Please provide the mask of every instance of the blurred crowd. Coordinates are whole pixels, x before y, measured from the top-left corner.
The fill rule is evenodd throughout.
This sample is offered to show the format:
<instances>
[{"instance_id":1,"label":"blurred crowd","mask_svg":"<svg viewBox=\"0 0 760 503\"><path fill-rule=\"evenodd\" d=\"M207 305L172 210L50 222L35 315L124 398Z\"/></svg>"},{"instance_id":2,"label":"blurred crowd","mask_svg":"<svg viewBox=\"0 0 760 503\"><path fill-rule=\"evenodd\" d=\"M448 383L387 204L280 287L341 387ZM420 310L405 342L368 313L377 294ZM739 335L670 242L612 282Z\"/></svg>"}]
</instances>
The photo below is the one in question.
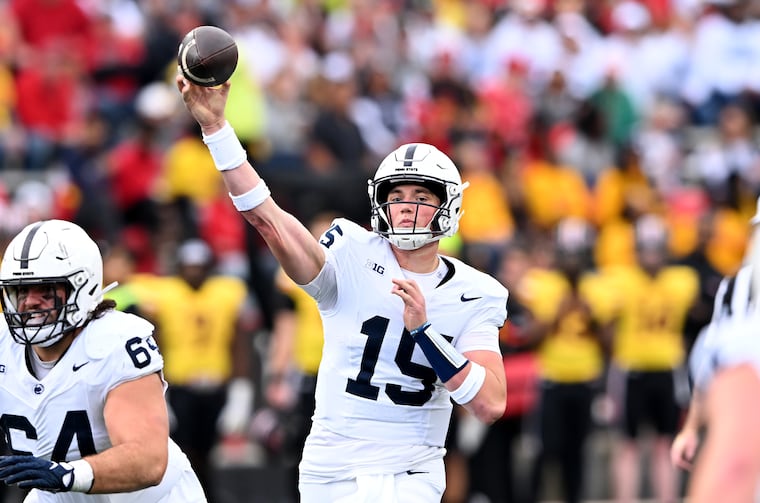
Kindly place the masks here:
<instances>
[{"instance_id":1,"label":"blurred crowd","mask_svg":"<svg viewBox=\"0 0 760 503\"><path fill-rule=\"evenodd\" d=\"M108 249L127 249L137 273L174 274L178 245L189 238L204 239L214 254L218 272L243 278L261 307L264 326L271 329L277 307L273 292L276 265L261 242L234 210L194 122L183 109L174 81L177 48L186 31L206 23L226 28L239 44L239 61L232 83L227 116L277 201L305 222L325 211L369 222L366 182L380 160L397 145L411 141L432 143L452 157L468 182L459 234L445 243L446 251L494 275L504 275L505 259L520 251L520 268L560 269L556 262L560 225L570 217L584 223L591 270L638 266L637 227L652 216L664 223L668 260L693 270L699 282L681 331L688 344L708 318L718 277L736 272L742 260L760 186L760 146L756 118L760 108L760 1L741 0L0 0L0 242L33 220L55 217L75 220ZM516 298L525 299L521 283L506 284ZM505 338L505 350L522 344Z\"/></svg>"},{"instance_id":2,"label":"blurred crowd","mask_svg":"<svg viewBox=\"0 0 760 503\"><path fill-rule=\"evenodd\" d=\"M598 230L600 264L631 259L614 228L618 222L649 211L664 215L672 229L671 249L676 257L685 256L698 245L697 220L708 214L720 250L710 250L715 267L729 274L742 256L747 213L752 211L760 177L755 121L760 85L760 6L747 0L478 0L404 0L266 1L8 0L0 3L4 21L0 36L0 171L22 171L23 177L3 176L2 225L10 234L40 213L74 218L107 242L126 240L141 256L140 269L165 268L161 245L188 233L207 236L236 272L246 273L241 255L248 247L241 224L231 211L195 127L178 104L173 82L178 42L194 25L215 24L229 30L239 42L240 60L234 77L229 118L253 159L281 194L280 201L302 217L329 208L366 222L365 179L380 159L396 145L410 140L432 142L455 159L472 186L461 234L462 245L479 253L521 237L538 244L565 215L587 218Z\"/></svg>"},{"instance_id":3,"label":"blurred crowd","mask_svg":"<svg viewBox=\"0 0 760 503\"><path fill-rule=\"evenodd\" d=\"M632 259L615 226L647 211L664 215L672 229L671 248L676 257L685 256L697 247L699 218L709 214L717 249L709 250L714 265L725 274L735 270L743 251L746 216L752 210L760 179L755 117L760 103L760 5L748 0L359 0L305 1L101 0L6 0L0 3L4 21L0 34L0 171L23 176L4 175L0 208L3 231L12 233L39 213L74 218L106 242L125 241L141 255L140 269L166 267L163 246L188 233L206 236L235 272L246 273L241 254L251 245L227 201L196 129L179 104L173 81L178 41L194 26L213 23L230 31L239 42L240 56L230 101L230 120L282 203L304 218L326 208L366 222L368 216L363 184L380 159L398 144L412 140L433 143L454 158L471 184L461 235L462 246L487 251L519 237L538 244L565 215L587 218L598 231L600 265Z\"/></svg>"}]
</instances>

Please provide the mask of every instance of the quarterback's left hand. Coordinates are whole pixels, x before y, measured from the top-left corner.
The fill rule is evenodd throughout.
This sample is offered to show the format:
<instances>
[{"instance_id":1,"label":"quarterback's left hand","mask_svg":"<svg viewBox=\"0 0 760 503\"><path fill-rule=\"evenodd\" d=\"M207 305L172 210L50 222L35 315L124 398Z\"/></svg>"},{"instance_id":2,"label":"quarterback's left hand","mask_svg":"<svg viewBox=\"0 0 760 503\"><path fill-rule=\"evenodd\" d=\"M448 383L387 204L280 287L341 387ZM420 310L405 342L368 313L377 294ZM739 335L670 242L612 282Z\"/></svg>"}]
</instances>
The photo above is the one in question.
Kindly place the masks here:
<instances>
[{"instance_id":1,"label":"quarterback's left hand","mask_svg":"<svg viewBox=\"0 0 760 503\"><path fill-rule=\"evenodd\" d=\"M74 481L74 467L65 462L58 463L27 455L0 456L0 479L8 485L15 484L24 489L35 488L52 492L71 491Z\"/></svg>"}]
</instances>

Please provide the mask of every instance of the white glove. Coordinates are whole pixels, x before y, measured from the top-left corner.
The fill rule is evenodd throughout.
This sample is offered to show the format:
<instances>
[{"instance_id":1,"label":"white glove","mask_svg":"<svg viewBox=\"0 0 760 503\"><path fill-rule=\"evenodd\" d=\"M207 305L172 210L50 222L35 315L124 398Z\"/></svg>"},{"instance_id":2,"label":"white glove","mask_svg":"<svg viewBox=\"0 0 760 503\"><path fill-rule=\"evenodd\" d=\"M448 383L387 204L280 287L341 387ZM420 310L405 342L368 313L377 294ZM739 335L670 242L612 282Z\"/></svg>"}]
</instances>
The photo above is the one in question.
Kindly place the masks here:
<instances>
[{"instance_id":1,"label":"white glove","mask_svg":"<svg viewBox=\"0 0 760 503\"><path fill-rule=\"evenodd\" d=\"M488 425L482 422L470 413L459 415L458 420L457 434L458 444L457 446L461 452L468 456L474 454L481 445L488 431Z\"/></svg>"},{"instance_id":2,"label":"white glove","mask_svg":"<svg viewBox=\"0 0 760 503\"><path fill-rule=\"evenodd\" d=\"M246 378L234 378L228 385L226 402L221 412L217 422L217 427L223 436L236 435L243 435L247 433L249 426L251 417L254 391L250 380Z\"/></svg>"}]
</instances>

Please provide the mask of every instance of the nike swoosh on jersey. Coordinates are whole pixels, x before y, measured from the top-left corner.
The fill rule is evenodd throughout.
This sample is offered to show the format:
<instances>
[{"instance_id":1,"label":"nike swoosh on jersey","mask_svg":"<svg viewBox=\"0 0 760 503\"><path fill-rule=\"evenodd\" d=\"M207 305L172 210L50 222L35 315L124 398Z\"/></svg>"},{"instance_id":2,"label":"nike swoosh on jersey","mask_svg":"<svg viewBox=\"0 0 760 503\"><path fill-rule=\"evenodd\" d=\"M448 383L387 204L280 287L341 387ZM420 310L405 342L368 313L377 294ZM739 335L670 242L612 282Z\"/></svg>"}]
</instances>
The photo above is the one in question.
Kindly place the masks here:
<instances>
[{"instance_id":1,"label":"nike swoosh on jersey","mask_svg":"<svg viewBox=\"0 0 760 503\"><path fill-rule=\"evenodd\" d=\"M75 364L72 366L72 370L75 372L81 369L81 368L91 362L87 361L79 365Z\"/></svg>"},{"instance_id":2,"label":"nike swoosh on jersey","mask_svg":"<svg viewBox=\"0 0 760 503\"><path fill-rule=\"evenodd\" d=\"M409 475L420 474L425 474L429 472L424 471L418 471L408 470L405 472Z\"/></svg>"},{"instance_id":3,"label":"nike swoosh on jersey","mask_svg":"<svg viewBox=\"0 0 760 503\"><path fill-rule=\"evenodd\" d=\"M464 302L468 302L476 300L483 298L481 297L466 297L465 294L462 294L460 298L461 301Z\"/></svg>"}]
</instances>

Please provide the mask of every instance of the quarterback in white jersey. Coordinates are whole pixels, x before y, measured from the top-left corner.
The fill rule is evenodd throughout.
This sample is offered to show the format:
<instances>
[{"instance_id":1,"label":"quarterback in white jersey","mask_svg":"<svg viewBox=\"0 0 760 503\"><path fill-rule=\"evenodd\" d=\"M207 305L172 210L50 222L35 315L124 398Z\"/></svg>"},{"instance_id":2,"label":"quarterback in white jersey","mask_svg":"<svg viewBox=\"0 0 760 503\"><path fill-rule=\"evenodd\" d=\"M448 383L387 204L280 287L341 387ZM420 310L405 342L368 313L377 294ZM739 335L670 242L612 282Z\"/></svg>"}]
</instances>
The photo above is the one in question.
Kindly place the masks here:
<instances>
[{"instance_id":1,"label":"quarterback in white jersey","mask_svg":"<svg viewBox=\"0 0 760 503\"><path fill-rule=\"evenodd\" d=\"M168 420L163 394L167 386L162 376L163 359L153 339L153 326L142 318L114 310L113 301L102 301L102 260L97 245L77 225L56 219L30 224L10 242L0 267L0 283L4 318L0 330L0 425L12 455L0 457L0 480L31 490L24 503L41 502L128 502L133 503L206 502L205 496L186 456L168 436Z\"/></svg>"},{"instance_id":2,"label":"quarterback in white jersey","mask_svg":"<svg viewBox=\"0 0 760 503\"><path fill-rule=\"evenodd\" d=\"M381 163L368 185L372 233L341 218L317 241L302 223L275 204L266 185L251 165L224 112L231 83L213 88L197 87L178 74L176 82L187 108L199 125L206 143L237 210L257 229L288 276L317 300L323 321L325 345L318 375L314 421L300 467L299 489L302 502L439 502L445 488L444 443L454 399L483 422L490 423L503 416L506 405L506 382L497 331L506 320L507 290L492 278L438 252L438 241L457 232L464 184L454 163L433 145L413 143L396 148Z\"/></svg>"},{"instance_id":3,"label":"quarterback in white jersey","mask_svg":"<svg viewBox=\"0 0 760 503\"><path fill-rule=\"evenodd\" d=\"M496 280L455 259L442 257L436 270L427 274L415 274L401 268L395 259L388 242L376 233L370 232L347 220L338 219L320 240L327 248L327 263L321 274L305 288L318 300L324 324L325 344L317 382L314 422L300 468L302 481L317 482L353 478L360 473L403 473L418 463L441 456L452 409L450 395L403 324L403 301L392 294L392 278L415 279L426 299L428 320L461 354L479 350L499 353L497 330L506 317L505 290ZM330 456L336 449L349 455Z\"/></svg>"}]
</instances>

